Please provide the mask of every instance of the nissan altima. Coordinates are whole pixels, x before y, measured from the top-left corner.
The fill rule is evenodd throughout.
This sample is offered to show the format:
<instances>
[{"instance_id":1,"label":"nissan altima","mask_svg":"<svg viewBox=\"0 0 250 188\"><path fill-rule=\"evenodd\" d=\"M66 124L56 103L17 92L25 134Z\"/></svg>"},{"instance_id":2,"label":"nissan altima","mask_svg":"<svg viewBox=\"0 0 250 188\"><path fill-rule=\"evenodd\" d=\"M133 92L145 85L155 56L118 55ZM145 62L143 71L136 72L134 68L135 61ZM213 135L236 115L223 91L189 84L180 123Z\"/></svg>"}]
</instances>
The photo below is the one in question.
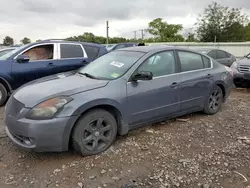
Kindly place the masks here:
<instances>
[{"instance_id":1,"label":"nissan altima","mask_svg":"<svg viewBox=\"0 0 250 188\"><path fill-rule=\"evenodd\" d=\"M121 49L114 51L102 56L86 66L73 73L63 73L35 80L21 87L12 94L6 105L4 119L8 136L12 141L21 147L39 152L64 151L71 146L83 156L96 154L104 151L110 147L118 134L123 136L131 130L152 123L198 111L211 115L217 113L230 94L233 83L233 74L231 69L220 64L208 56L191 50L174 47L162 46L141 46Z\"/></svg>"}]
</instances>

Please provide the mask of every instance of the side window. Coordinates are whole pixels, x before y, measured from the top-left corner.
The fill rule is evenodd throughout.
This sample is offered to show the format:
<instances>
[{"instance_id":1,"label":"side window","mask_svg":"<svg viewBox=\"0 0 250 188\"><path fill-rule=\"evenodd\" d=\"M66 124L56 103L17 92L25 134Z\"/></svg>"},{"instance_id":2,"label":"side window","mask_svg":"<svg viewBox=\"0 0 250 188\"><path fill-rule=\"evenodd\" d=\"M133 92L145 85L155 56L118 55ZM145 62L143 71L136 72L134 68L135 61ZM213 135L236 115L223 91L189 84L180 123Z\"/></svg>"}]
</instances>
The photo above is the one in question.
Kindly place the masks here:
<instances>
[{"instance_id":1,"label":"side window","mask_svg":"<svg viewBox=\"0 0 250 188\"><path fill-rule=\"evenodd\" d=\"M230 53L226 52L227 58L230 58L232 55Z\"/></svg>"},{"instance_id":2,"label":"side window","mask_svg":"<svg viewBox=\"0 0 250 188\"><path fill-rule=\"evenodd\" d=\"M117 49L125 48L127 46L125 44L121 44L117 46L114 48Z\"/></svg>"},{"instance_id":3,"label":"side window","mask_svg":"<svg viewBox=\"0 0 250 188\"><path fill-rule=\"evenodd\" d=\"M204 68L203 63L203 61L201 55L195 53L182 51L178 51L179 56L181 65L181 68L182 72L190 71L195 70L203 69Z\"/></svg>"},{"instance_id":4,"label":"side window","mask_svg":"<svg viewBox=\"0 0 250 188\"><path fill-rule=\"evenodd\" d=\"M153 77L155 77L167 75L172 74L176 72L176 65L173 51L167 51L165 52L161 52L154 55L149 58L139 67L137 71L139 72L144 71L149 71L153 73Z\"/></svg>"},{"instance_id":5,"label":"side window","mask_svg":"<svg viewBox=\"0 0 250 188\"><path fill-rule=\"evenodd\" d=\"M205 68L210 68L211 67L211 63L210 59L204 56L202 56L204 67Z\"/></svg>"},{"instance_id":6,"label":"side window","mask_svg":"<svg viewBox=\"0 0 250 188\"><path fill-rule=\"evenodd\" d=\"M54 45L52 44L45 44L47 45L42 45L36 46L28 50L23 53L24 54L29 56L30 60L31 61L46 60L53 59Z\"/></svg>"},{"instance_id":7,"label":"side window","mask_svg":"<svg viewBox=\"0 0 250 188\"><path fill-rule=\"evenodd\" d=\"M84 57L83 51L81 46L77 44L78 45L70 44L60 44L60 51L61 59L64 58L77 58Z\"/></svg>"},{"instance_id":8,"label":"side window","mask_svg":"<svg viewBox=\"0 0 250 188\"><path fill-rule=\"evenodd\" d=\"M84 48L87 54L90 59L96 59L98 57L99 49L99 48L91 46L84 45Z\"/></svg>"},{"instance_id":9,"label":"side window","mask_svg":"<svg viewBox=\"0 0 250 188\"><path fill-rule=\"evenodd\" d=\"M217 59L222 59L227 58L227 56L226 52L219 50L217 50Z\"/></svg>"},{"instance_id":10,"label":"side window","mask_svg":"<svg viewBox=\"0 0 250 188\"><path fill-rule=\"evenodd\" d=\"M213 59L217 59L216 55L216 51L214 50L213 50L209 52L208 55L209 56L213 58Z\"/></svg>"}]
</instances>

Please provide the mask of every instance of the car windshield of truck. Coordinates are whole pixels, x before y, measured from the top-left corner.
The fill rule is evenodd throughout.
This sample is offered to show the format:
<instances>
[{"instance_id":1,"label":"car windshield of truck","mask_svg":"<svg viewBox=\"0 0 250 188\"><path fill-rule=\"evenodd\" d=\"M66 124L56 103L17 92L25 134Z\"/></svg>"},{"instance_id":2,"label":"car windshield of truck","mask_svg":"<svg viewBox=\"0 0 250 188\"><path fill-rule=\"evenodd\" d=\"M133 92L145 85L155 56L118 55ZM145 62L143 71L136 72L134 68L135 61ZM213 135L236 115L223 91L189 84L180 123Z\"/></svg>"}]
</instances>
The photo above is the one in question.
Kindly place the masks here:
<instances>
[{"instance_id":1,"label":"car windshield of truck","mask_svg":"<svg viewBox=\"0 0 250 188\"><path fill-rule=\"evenodd\" d=\"M130 67L144 55L145 54L141 52L129 51L114 51L100 57L85 67L81 68L78 72L78 73L94 79L98 79L111 80L116 79L120 77L125 74Z\"/></svg>"},{"instance_id":2,"label":"car windshield of truck","mask_svg":"<svg viewBox=\"0 0 250 188\"><path fill-rule=\"evenodd\" d=\"M28 44L18 47L15 49L7 53L0 57L0 60L6 60L14 54L20 50L24 49L24 47L25 49L27 45L30 45Z\"/></svg>"}]
</instances>

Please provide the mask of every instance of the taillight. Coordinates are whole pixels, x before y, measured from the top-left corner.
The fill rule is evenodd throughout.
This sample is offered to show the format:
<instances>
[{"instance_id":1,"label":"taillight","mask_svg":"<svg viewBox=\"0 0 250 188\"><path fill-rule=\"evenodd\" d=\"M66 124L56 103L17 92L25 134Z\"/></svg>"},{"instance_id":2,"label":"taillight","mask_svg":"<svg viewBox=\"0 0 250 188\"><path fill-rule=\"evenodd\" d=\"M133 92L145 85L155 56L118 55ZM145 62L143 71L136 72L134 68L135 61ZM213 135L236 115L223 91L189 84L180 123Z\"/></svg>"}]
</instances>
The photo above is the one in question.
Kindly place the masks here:
<instances>
[{"instance_id":1,"label":"taillight","mask_svg":"<svg viewBox=\"0 0 250 188\"><path fill-rule=\"evenodd\" d=\"M228 73L232 76L233 76L233 70L230 68L226 66L224 66Z\"/></svg>"}]
</instances>

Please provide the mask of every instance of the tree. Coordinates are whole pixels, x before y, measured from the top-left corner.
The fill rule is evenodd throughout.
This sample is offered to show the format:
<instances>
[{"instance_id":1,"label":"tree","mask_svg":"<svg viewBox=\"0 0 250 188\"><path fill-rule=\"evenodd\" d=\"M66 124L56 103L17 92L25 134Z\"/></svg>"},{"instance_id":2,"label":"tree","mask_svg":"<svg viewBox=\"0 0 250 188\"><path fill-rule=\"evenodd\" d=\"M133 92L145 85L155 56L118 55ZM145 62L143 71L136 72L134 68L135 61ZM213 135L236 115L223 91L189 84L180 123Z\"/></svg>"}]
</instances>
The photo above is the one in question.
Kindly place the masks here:
<instances>
[{"instance_id":1,"label":"tree","mask_svg":"<svg viewBox=\"0 0 250 188\"><path fill-rule=\"evenodd\" d=\"M14 43L14 39L8 36L6 36L3 40L3 45L8 46L15 44Z\"/></svg>"},{"instance_id":2,"label":"tree","mask_svg":"<svg viewBox=\"0 0 250 188\"><path fill-rule=\"evenodd\" d=\"M41 40L42 39L37 39L36 42L40 42Z\"/></svg>"},{"instance_id":3,"label":"tree","mask_svg":"<svg viewBox=\"0 0 250 188\"><path fill-rule=\"evenodd\" d=\"M25 37L20 41L22 44L27 44L31 43L31 40L29 38Z\"/></svg>"},{"instance_id":4,"label":"tree","mask_svg":"<svg viewBox=\"0 0 250 188\"><path fill-rule=\"evenodd\" d=\"M248 23L248 18L246 14L242 14L240 10L241 9L233 9L235 8L230 9L229 7L225 7L216 2L212 2L207 8L205 8L203 15L200 15L200 19L199 17L196 24L197 26L197 32L198 36L202 42L212 42L216 40L218 42L227 42L240 41L244 41L246 37L244 31L245 27Z\"/></svg>"},{"instance_id":5,"label":"tree","mask_svg":"<svg viewBox=\"0 0 250 188\"><path fill-rule=\"evenodd\" d=\"M164 22L162 18L156 18L148 24L149 26L148 30L150 34L154 36L158 42L175 42L184 41L184 38L179 34L178 33L183 29L182 25L178 24L169 24L166 22Z\"/></svg>"},{"instance_id":6,"label":"tree","mask_svg":"<svg viewBox=\"0 0 250 188\"><path fill-rule=\"evenodd\" d=\"M99 36L95 36L94 34L89 32L85 32L83 35L75 36L70 37L65 40L72 41L87 42L91 42L101 44L105 44L106 42L106 37ZM114 38L109 38L109 43L117 43L128 42L129 40L125 38L119 37L112 37Z\"/></svg>"}]
</instances>

